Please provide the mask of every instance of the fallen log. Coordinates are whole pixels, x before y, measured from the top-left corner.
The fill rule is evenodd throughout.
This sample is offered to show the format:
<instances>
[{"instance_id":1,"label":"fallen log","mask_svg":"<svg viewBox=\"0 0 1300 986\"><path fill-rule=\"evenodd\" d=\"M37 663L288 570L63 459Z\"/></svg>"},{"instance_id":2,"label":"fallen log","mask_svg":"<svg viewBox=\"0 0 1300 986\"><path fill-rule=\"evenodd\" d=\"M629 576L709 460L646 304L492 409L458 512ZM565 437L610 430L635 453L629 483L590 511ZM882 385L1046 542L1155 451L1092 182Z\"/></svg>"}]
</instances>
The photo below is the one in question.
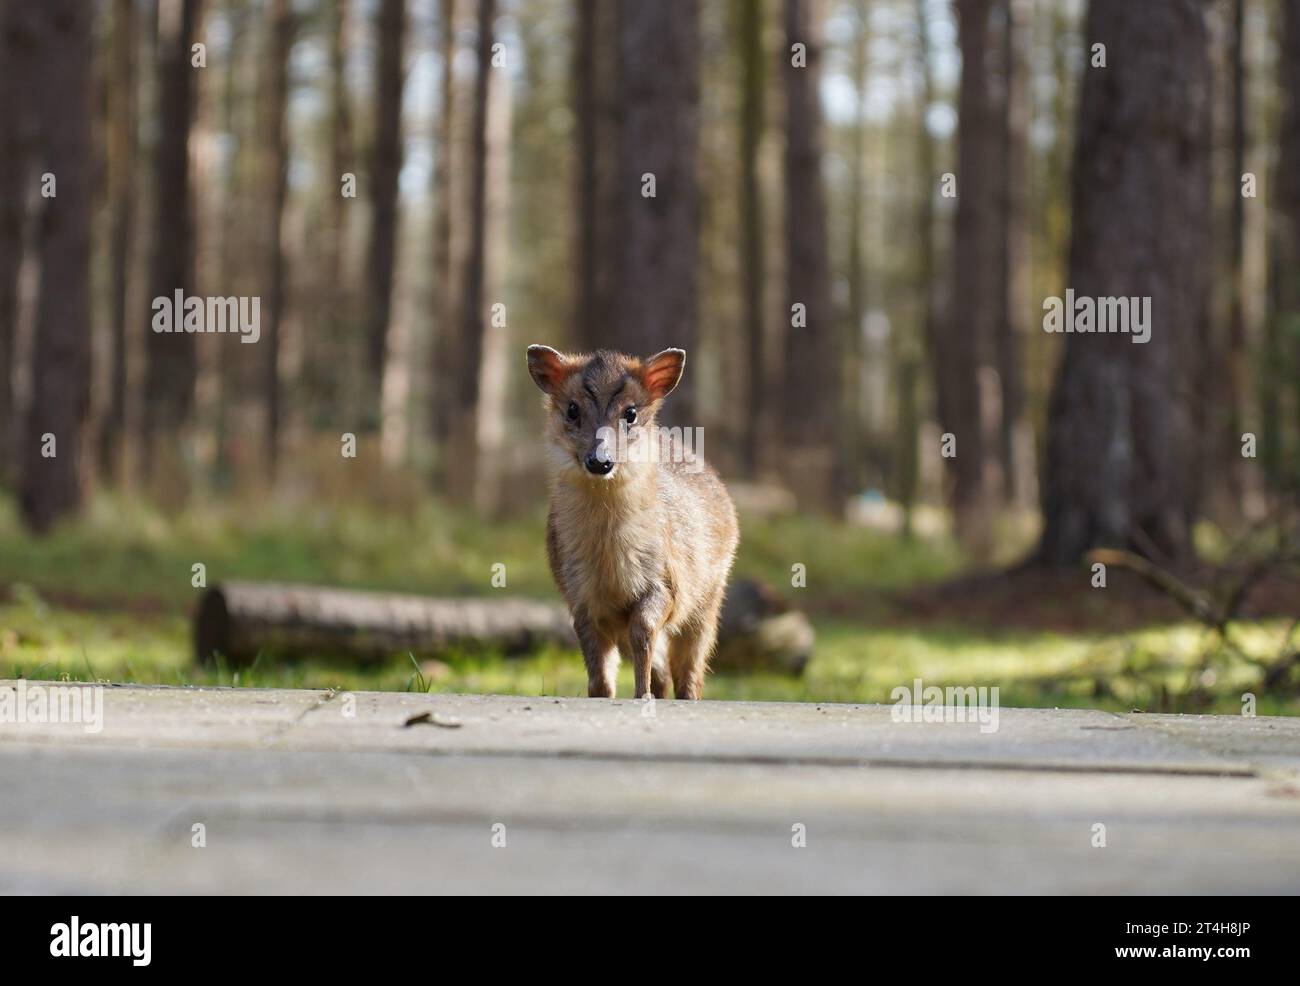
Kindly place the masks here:
<instances>
[{"instance_id":1,"label":"fallen log","mask_svg":"<svg viewBox=\"0 0 1300 986\"><path fill-rule=\"evenodd\" d=\"M220 658L235 665L250 663L259 653L283 659L314 655L344 655L376 661L405 651L428 656L462 644L498 648L510 654L527 652L547 644L577 647L569 618L561 607L544 602L516 598L476 598L454 599L287 584L229 582L213 587L202 597L194 623L195 654L200 662Z\"/></svg>"},{"instance_id":2,"label":"fallen log","mask_svg":"<svg viewBox=\"0 0 1300 986\"><path fill-rule=\"evenodd\" d=\"M200 663L219 659L236 666L249 664L259 655L288 660L310 656L346 656L362 660L380 660L406 652L419 657L434 657L456 647L491 648L513 656L548 645L578 648L567 610L559 604L509 597L444 598L277 583L226 582L209 589L201 599L194 621L194 654ZM799 674L811 655L814 633L804 614L790 609L774 590L752 580L738 580L729 587L719 630L719 646L712 665L719 670L769 670Z\"/></svg>"}]
</instances>

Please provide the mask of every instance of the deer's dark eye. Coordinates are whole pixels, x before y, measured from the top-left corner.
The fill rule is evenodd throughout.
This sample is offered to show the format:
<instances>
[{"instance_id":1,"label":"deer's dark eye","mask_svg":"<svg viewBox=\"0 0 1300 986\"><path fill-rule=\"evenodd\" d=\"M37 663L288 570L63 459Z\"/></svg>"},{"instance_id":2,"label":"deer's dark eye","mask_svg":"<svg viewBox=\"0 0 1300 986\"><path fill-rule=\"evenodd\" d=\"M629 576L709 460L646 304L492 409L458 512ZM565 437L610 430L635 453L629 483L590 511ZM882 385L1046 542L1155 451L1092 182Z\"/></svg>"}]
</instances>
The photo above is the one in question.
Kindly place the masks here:
<instances>
[{"instance_id":1,"label":"deer's dark eye","mask_svg":"<svg viewBox=\"0 0 1300 986\"><path fill-rule=\"evenodd\" d=\"M637 419L637 409L634 407L629 407L624 411L623 416L624 420L629 424L634 424Z\"/></svg>"},{"instance_id":2,"label":"deer's dark eye","mask_svg":"<svg viewBox=\"0 0 1300 986\"><path fill-rule=\"evenodd\" d=\"M580 409L576 402L571 401L568 405L567 410L567 418L571 421L577 421L580 416Z\"/></svg>"}]
</instances>

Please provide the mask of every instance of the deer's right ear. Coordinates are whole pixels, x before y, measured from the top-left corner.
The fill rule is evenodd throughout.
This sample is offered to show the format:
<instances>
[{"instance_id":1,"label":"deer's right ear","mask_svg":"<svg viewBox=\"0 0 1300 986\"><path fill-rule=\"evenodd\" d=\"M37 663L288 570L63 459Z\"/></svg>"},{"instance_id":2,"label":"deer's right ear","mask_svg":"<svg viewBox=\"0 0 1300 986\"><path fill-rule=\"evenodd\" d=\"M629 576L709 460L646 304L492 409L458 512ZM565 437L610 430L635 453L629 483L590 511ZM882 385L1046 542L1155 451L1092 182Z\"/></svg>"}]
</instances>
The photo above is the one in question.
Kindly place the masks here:
<instances>
[{"instance_id":1,"label":"deer's right ear","mask_svg":"<svg viewBox=\"0 0 1300 986\"><path fill-rule=\"evenodd\" d=\"M540 389L548 395L553 394L574 367L569 359L551 347L535 344L527 348L527 361L529 374Z\"/></svg>"}]
</instances>

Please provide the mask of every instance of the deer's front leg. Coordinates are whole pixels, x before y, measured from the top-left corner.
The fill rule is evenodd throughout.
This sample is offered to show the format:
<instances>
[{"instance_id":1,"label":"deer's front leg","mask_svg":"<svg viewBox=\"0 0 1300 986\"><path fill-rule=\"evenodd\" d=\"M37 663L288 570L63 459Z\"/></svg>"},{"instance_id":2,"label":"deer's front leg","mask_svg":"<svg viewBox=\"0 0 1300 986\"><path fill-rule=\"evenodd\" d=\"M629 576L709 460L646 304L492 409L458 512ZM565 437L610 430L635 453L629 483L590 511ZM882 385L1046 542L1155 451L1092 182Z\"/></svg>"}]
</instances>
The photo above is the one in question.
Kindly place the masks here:
<instances>
[{"instance_id":1,"label":"deer's front leg","mask_svg":"<svg viewBox=\"0 0 1300 986\"><path fill-rule=\"evenodd\" d=\"M574 627L582 652L588 675L588 697L614 698L618 655L613 640L602 632L583 607L574 611Z\"/></svg>"},{"instance_id":2,"label":"deer's front leg","mask_svg":"<svg viewBox=\"0 0 1300 986\"><path fill-rule=\"evenodd\" d=\"M650 590L635 603L629 616L628 635L628 647L633 664L635 685L635 697L639 699L650 693L652 685L652 663L656 637L666 621L671 607L671 599L667 591L660 585Z\"/></svg>"}]
</instances>

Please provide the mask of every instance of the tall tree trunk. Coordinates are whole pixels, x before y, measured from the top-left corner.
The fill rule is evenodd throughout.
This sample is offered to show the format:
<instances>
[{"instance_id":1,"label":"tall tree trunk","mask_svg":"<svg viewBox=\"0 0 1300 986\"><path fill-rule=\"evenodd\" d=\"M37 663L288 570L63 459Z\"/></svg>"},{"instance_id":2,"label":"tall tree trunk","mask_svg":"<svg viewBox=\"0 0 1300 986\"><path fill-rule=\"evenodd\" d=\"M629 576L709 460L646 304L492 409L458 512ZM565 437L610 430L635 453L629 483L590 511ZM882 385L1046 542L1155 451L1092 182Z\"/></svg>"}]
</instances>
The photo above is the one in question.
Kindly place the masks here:
<instances>
[{"instance_id":1,"label":"tall tree trunk","mask_svg":"<svg viewBox=\"0 0 1300 986\"><path fill-rule=\"evenodd\" d=\"M1026 0L1004 0L1002 51L1003 72L1001 238L998 254L998 314L994 322L995 338L994 351L1000 386L999 452L1003 503L1028 507L1033 470L1033 443L1025 416L1024 371L1022 351L1027 330L1026 315L1029 310L1028 119L1028 61L1025 50L1030 10Z\"/></svg>"},{"instance_id":2,"label":"tall tree trunk","mask_svg":"<svg viewBox=\"0 0 1300 986\"><path fill-rule=\"evenodd\" d=\"M440 0L441 56L440 109L434 158L433 185L434 213L433 236L433 279L435 294L433 303L432 352L432 435L440 452L445 452L455 405L457 336L452 235L452 178L456 141L454 56L456 51L457 0Z\"/></svg>"},{"instance_id":3,"label":"tall tree trunk","mask_svg":"<svg viewBox=\"0 0 1300 986\"><path fill-rule=\"evenodd\" d=\"M45 532L56 520L78 509L82 498L84 433L90 398L90 309L89 305L91 186L91 6L79 0L46 0L38 9L35 34L37 83L33 88L41 123L40 170L56 177L55 194L41 200L39 240L40 284L38 293L31 401L23 430L21 512L29 528Z\"/></svg>"},{"instance_id":4,"label":"tall tree trunk","mask_svg":"<svg viewBox=\"0 0 1300 986\"><path fill-rule=\"evenodd\" d=\"M614 218L618 198L613 184L617 133L615 106L617 46L616 25L617 6L607 0L577 0L573 72L575 115L575 169L577 220L577 239L574 347L586 351L606 346L616 312L610 259L618 241Z\"/></svg>"},{"instance_id":5,"label":"tall tree trunk","mask_svg":"<svg viewBox=\"0 0 1300 986\"><path fill-rule=\"evenodd\" d=\"M200 16L201 0L160 0L157 72L159 123L155 162L153 231L150 298L170 300L178 289L188 296L194 292L194 205L190 179L189 144L198 74L191 66L191 49ZM147 332L145 394L141 451L145 476L152 476L165 443L167 467L180 469L182 433L192 413L197 367L197 335L183 331Z\"/></svg>"},{"instance_id":6,"label":"tall tree trunk","mask_svg":"<svg viewBox=\"0 0 1300 986\"><path fill-rule=\"evenodd\" d=\"M740 134L739 140L741 181L739 258L742 282L742 314L744 327L746 398L742 458L743 469L751 479L757 476L760 464L766 397L765 355L763 206L759 173L759 154L765 115L765 79L762 31L763 21L763 0L736 0L735 30L741 77Z\"/></svg>"},{"instance_id":7,"label":"tall tree trunk","mask_svg":"<svg viewBox=\"0 0 1300 986\"><path fill-rule=\"evenodd\" d=\"M270 46L266 82L266 108L262 174L266 205L264 243L266 254L266 316L262 338L265 354L262 389L265 420L265 450L269 475L274 478L278 460L279 437L281 428L280 341L286 289L286 261L282 243L282 227L287 191L288 152L285 119L288 96L288 62L294 34L294 23L290 0L272 0L267 9Z\"/></svg>"},{"instance_id":8,"label":"tall tree trunk","mask_svg":"<svg viewBox=\"0 0 1300 986\"><path fill-rule=\"evenodd\" d=\"M115 0L113 7L107 143L109 195L109 302L110 348L109 391L100 444L101 465L105 475L117 479L121 477L122 453L126 424L128 287L134 228L136 139L135 58L137 25L134 0Z\"/></svg>"},{"instance_id":9,"label":"tall tree trunk","mask_svg":"<svg viewBox=\"0 0 1300 986\"><path fill-rule=\"evenodd\" d=\"M215 356L217 362L213 444L213 482L222 489L231 479L232 409L239 391L237 375L241 347L218 344ZM222 69L221 116L226 137L235 147L244 148L256 142L241 139L239 120L241 60L237 53L245 49L251 16L248 0L226 0L225 13L230 35L229 54ZM222 181L222 195L227 208L229 221L221 225L218 267L218 280L225 295L237 295L242 267L241 234L244 206L240 195L242 154L238 151L226 158Z\"/></svg>"},{"instance_id":10,"label":"tall tree trunk","mask_svg":"<svg viewBox=\"0 0 1300 986\"><path fill-rule=\"evenodd\" d=\"M329 211L323 246L325 277L323 328L328 334L314 362L313 384L320 387L322 399L317 405L318 420L328 420L331 424L356 420L356 387L349 383L350 375L340 372L340 364L356 351L352 344L356 337L352 322L355 315L345 260L349 226L348 221L350 200L343 196L342 182L344 174L355 174L352 108L347 79L347 37L350 7L348 0L332 0L329 23L330 107L330 154Z\"/></svg>"},{"instance_id":11,"label":"tall tree trunk","mask_svg":"<svg viewBox=\"0 0 1300 986\"><path fill-rule=\"evenodd\" d=\"M922 81L922 102L917 131L917 171L919 178L916 251L917 255L917 294L921 301L921 328L935 404L935 416L942 432L953 433L958 421L954 408L956 388L950 383L953 372L951 354L945 351L942 308L939 296L934 229L935 219L935 197L940 176L936 172L935 142L928 127L928 111L934 105L935 95L929 25L925 0L915 0L918 72Z\"/></svg>"},{"instance_id":12,"label":"tall tree trunk","mask_svg":"<svg viewBox=\"0 0 1300 986\"><path fill-rule=\"evenodd\" d=\"M1230 198L1229 317L1224 387L1225 411L1222 443L1218 451L1221 461L1232 464L1226 472L1234 502L1239 505L1244 491L1240 441L1245 422L1244 399L1247 354L1244 303L1245 281L1244 252L1245 201L1240 184L1246 167L1247 123L1245 60L1244 55L1245 0L1232 0L1232 22L1230 44L1232 155L1230 179L1234 186Z\"/></svg>"},{"instance_id":13,"label":"tall tree trunk","mask_svg":"<svg viewBox=\"0 0 1300 986\"><path fill-rule=\"evenodd\" d=\"M487 329L484 292L486 262L488 121L495 0L478 0L477 62L470 139L469 237L458 308L459 349L461 357L456 368L456 396L450 442L451 459L447 476L450 495L464 501L474 496L478 471L477 430L484 337Z\"/></svg>"},{"instance_id":14,"label":"tall tree trunk","mask_svg":"<svg viewBox=\"0 0 1300 986\"><path fill-rule=\"evenodd\" d=\"M379 53L376 61L375 98L376 130L372 147L370 177L372 212L372 224L367 268L366 345L367 396L369 424L377 430L381 419L383 381L389 331L397 242L397 204L398 180L402 162L401 115L404 40L406 25L405 0L381 0L378 10Z\"/></svg>"},{"instance_id":15,"label":"tall tree trunk","mask_svg":"<svg viewBox=\"0 0 1300 986\"><path fill-rule=\"evenodd\" d=\"M953 428L944 427L956 437L956 454L947 459L952 477L951 498L958 533L970 545L988 531L987 514L990 504L985 432L992 426L981 392L981 372L991 364L997 320L1002 311L1005 288L998 260L1003 232L1001 162L1002 144L999 108L994 95L989 52L998 50L992 34L992 15L997 7L996 0L959 0L957 7L962 58L957 149L957 197L953 249L953 303L946 319L944 349L953 368L946 385L952 389Z\"/></svg>"},{"instance_id":16,"label":"tall tree trunk","mask_svg":"<svg viewBox=\"0 0 1300 986\"><path fill-rule=\"evenodd\" d=\"M839 511L838 480L834 463L840 374L831 286L826 205L822 173L821 113L819 91L821 44L815 30L808 0L785 0L784 17L787 49L784 54L786 135L784 170L787 301L790 314L785 333L782 379L784 443L781 458L786 480L804 505L833 513ZM802 64L796 51L805 55Z\"/></svg>"},{"instance_id":17,"label":"tall tree trunk","mask_svg":"<svg viewBox=\"0 0 1300 986\"><path fill-rule=\"evenodd\" d=\"M700 11L699 0L669 0L659 3L618 0L618 107L620 112L615 180L617 207L617 251L613 271L617 315L610 333L619 350L647 356L670 346L693 351L697 340L697 279L700 230L698 164ZM693 376L688 370L664 417L670 421L693 425Z\"/></svg>"},{"instance_id":18,"label":"tall tree trunk","mask_svg":"<svg viewBox=\"0 0 1300 986\"><path fill-rule=\"evenodd\" d=\"M1276 174L1277 190L1274 281L1275 306L1274 329L1277 351L1276 367L1289 367L1289 386L1300 387L1300 2L1289 0L1282 7L1279 55L1279 88L1285 103L1279 127L1279 152ZM1264 421L1264 428L1277 432L1278 464L1287 463L1281 481L1287 483L1293 493L1300 490L1300 422L1296 422L1296 443L1288 451L1282 436L1286 428L1278 415ZM1296 390L1293 400L1296 413L1300 415L1300 388ZM1289 353L1280 351L1283 345L1290 345ZM1282 381L1274 379L1279 391Z\"/></svg>"},{"instance_id":19,"label":"tall tree trunk","mask_svg":"<svg viewBox=\"0 0 1300 986\"><path fill-rule=\"evenodd\" d=\"M1189 557L1196 475L1191 471L1188 390L1206 310L1209 193L1207 145L1210 75L1202 0L1168 0L1159 4L1134 5L1126 0L1092 0L1085 37L1106 40L1106 68L1085 68L1075 154L1069 287L1080 297L1150 298L1150 341L1140 345L1124 333L1070 333L1050 400L1048 445L1042 500L1044 528L1038 555L1044 562L1070 565L1095 546L1123 547L1176 561Z\"/></svg>"},{"instance_id":20,"label":"tall tree trunk","mask_svg":"<svg viewBox=\"0 0 1300 986\"><path fill-rule=\"evenodd\" d=\"M863 489L867 483L868 445L877 452L877 421L868 419L864 373L871 356L864 345L863 326L867 308L867 273L865 266L863 231L865 209L867 122L867 97L870 34L869 9L866 0L857 0L854 6L854 32L850 68L856 101L849 156L849 218L847 236L847 307L844 320L843 347L846 366L839 382L846 393L838 453L843 464L842 475L846 488L854 491Z\"/></svg>"},{"instance_id":21,"label":"tall tree trunk","mask_svg":"<svg viewBox=\"0 0 1300 986\"><path fill-rule=\"evenodd\" d=\"M32 146L35 136L35 47L40 23L33 5L10 0L0 4L0 183L0 244L0 484L12 477L18 435L14 383L19 293L19 278L27 223L26 206L29 196Z\"/></svg>"}]
</instances>

